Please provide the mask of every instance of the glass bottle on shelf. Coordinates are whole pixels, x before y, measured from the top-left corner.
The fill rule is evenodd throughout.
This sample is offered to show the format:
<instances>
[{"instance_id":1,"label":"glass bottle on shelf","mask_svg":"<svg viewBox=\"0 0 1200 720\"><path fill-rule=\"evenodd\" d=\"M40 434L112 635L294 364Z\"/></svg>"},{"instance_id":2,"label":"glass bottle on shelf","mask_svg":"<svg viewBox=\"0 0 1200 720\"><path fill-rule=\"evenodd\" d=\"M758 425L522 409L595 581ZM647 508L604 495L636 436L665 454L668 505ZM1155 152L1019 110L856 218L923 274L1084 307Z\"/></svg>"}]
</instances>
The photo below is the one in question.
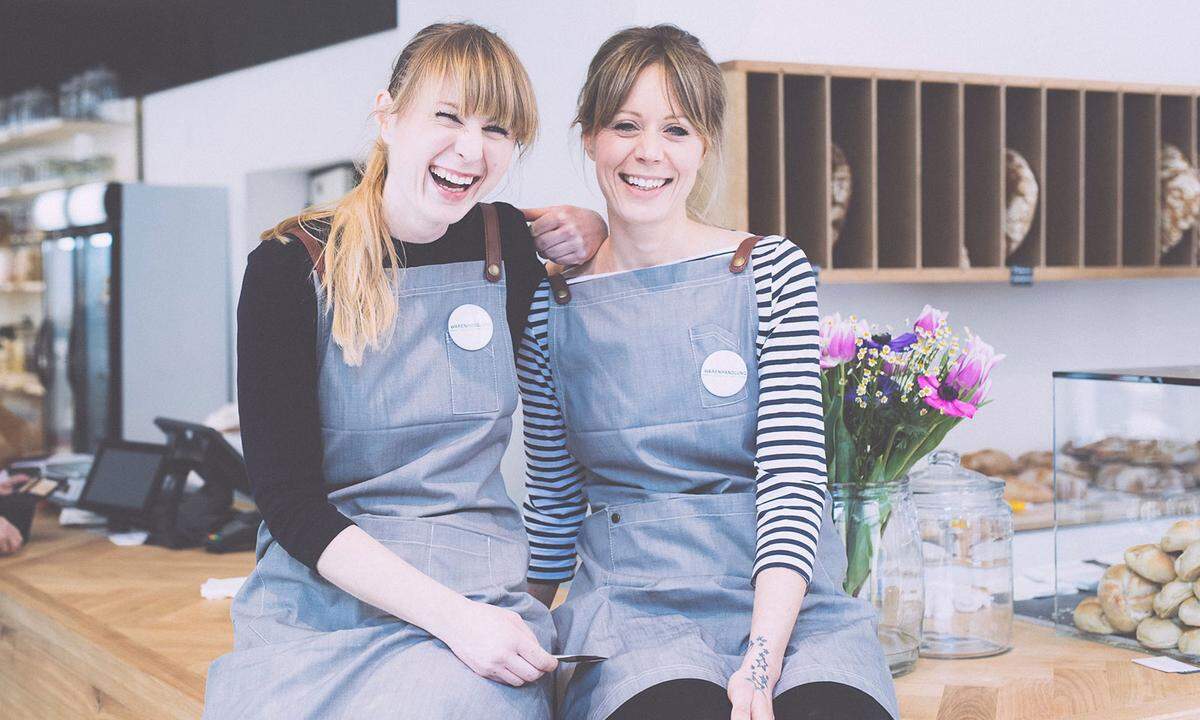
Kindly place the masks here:
<instances>
[{"instance_id":1,"label":"glass bottle on shelf","mask_svg":"<svg viewBox=\"0 0 1200 720\"><path fill-rule=\"evenodd\" d=\"M926 595L920 655L933 658L960 658L983 657L1003 653L1012 648L1013 585L1012 562L1013 524L1011 510L1003 498L1004 482L963 468L957 452L940 451L933 453L926 467L910 473L922 547Z\"/></svg>"}]
</instances>

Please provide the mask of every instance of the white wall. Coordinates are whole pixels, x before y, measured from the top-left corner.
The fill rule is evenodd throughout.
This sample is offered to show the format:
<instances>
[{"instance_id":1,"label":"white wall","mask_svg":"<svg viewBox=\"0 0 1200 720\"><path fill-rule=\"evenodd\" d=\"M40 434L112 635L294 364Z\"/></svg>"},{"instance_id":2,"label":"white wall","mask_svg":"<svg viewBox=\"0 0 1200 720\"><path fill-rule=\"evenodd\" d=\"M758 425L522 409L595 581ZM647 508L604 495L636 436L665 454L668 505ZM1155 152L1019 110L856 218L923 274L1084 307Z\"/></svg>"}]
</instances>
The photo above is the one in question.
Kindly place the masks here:
<instances>
[{"instance_id":1,"label":"white wall","mask_svg":"<svg viewBox=\"0 0 1200 720\"><path fill-rule=\"evenodd\" d=\"M452 3L424 1L400 2L400 29L153 95L144 102L147 181L165 183L218 183L230 186L234 257L242 258L255 240L247 229L254 214L246 205L246 176L251 173L321 165L360 154L370 138L367 113L374 91L384 83L394 55L409 36L429 21L466 17L498 30L522 56L538 91L543 127L540 141L500 191L500 199L529 204L568 202L600 208L601 199L566 128L589 57L607 34L625 25L672 21L699 35L716 60L752 59L1200 85L1200 14L1189 0L1136 4L1118 1L1049 3L1026 0L995 4L948 2L719 2L712 0L588 3L537 2L503 3L462 0ZM879 322L899 324L929 302L952 311L951 319L981 333L1010 357L998 372L993 404L952 436L951 444L966 448L987 445L1016 450L1048 445L1050 424L1049 372L1055 368L1200 362L1200 324L1194 318L1200 303L1200 283L1191 279L1040 284L1028 289L1003 286L833 286L822 289L825 311L853 312ZM235 261L233 293L243 266Z\"/></svg>"}]
</instances>

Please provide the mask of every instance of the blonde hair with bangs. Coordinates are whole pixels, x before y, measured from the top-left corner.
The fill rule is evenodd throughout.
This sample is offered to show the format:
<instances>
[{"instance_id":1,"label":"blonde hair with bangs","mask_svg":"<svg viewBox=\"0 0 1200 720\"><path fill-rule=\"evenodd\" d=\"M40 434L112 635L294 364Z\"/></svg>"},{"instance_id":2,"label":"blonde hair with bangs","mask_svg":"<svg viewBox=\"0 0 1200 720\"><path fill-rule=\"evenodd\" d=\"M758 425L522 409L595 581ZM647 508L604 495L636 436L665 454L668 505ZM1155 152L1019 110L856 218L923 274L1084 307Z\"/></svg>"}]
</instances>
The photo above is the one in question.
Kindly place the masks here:
<instances>
[{"instance_id":1,"label":"blonde hair with bangs","mask_svg":"<svg viewBox=\"0 0 1200 720\"><path fill-rule=\"evenodd\" d=\"M402 266L385 223L383 213L383 188L387 173L387 145L378 137L361 169L363 178L353 190L327 207L310 207L261 234L261 239L288 242L297 225L308 227L319 224L329 226L323 253L325 271L320 284L327 300L325 312L332 313L332 335L348 365L360 366L366 349L378 350L388 343L399 311L394 290ZM426 83L447 79L457 83L464 116L483 116L507 129L522 152L533 142L537 131L538 114L532 86L523 65L509 46L494 33L470 22L432 24L418 32L395 59L388 88L393 101L386 112L398 114L408 110Z\"/></svg>"},{"instance_id":2,"label":"blonde hair with bangs","mask_svg":"<svg viewBox=\"0 0 1200 720\"><path fill-rule=\"evenodd\" d=\"M696 129L705 144L706 158L696 185L689 198L688 209L695 216L703 218L717 193L723 145L726 99L724 80L719 68L695 36L670 23L650 27L631 27L615 33L603 43L591 61L585 82L579 94L574 124L579 126L584 137L591 136L613 121L643 70L655 66L661 67L670 100Z\"/></svg>"}]
</instances>

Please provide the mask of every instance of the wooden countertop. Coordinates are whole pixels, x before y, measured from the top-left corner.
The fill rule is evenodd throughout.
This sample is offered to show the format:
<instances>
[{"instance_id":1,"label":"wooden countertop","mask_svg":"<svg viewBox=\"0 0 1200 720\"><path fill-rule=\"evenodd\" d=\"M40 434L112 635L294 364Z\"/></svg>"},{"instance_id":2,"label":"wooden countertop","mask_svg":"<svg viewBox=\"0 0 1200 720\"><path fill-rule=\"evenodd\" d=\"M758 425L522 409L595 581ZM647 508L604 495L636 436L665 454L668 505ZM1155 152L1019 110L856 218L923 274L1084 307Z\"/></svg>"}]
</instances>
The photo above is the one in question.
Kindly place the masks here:
<instances>
[{"instance_id":1,"label":"wooden countertop","mask_svg":"<svg viewBox=\"0 0 1200 720\"><path fill-rule=\"evenodd\" d=\"M202 711L205 673L209 662L232 647L228 600L205 601L198 588L206 578L246 575L253 566L253 554L213 555L198 550L172 551L154 547L118 547L97 533L59 527L52 516L41 515L35 520L33 541L19 554L0 560L0 716L7 720L64 718L198 718ZM914 672L896 682L904 720L1127 720L1200 718L1200 675L1168 675L1129 662L1140 654L1054 634L1052 629L1016 622L1014 651L994 658L951 661L919 660Z\"/></svg>"}]
</instances>

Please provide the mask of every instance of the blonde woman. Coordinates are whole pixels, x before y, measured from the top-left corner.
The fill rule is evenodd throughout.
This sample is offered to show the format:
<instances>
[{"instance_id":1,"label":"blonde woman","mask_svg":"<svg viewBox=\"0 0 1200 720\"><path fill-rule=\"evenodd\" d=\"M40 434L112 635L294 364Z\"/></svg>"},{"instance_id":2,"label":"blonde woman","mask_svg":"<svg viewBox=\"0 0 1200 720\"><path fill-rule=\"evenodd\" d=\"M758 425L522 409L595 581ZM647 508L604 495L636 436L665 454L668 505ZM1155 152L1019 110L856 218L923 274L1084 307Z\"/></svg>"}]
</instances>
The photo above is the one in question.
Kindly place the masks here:
<instances>
[{"instance_id":1,"label":"blonde woman","mask_svg":"<svg viewBox=\"0 0 1200 720\"><path fill-rule=\"evenodd\" d=\"M566 720L746 718L880 720L898 715L891 678L876 634L872 607L840 591L846 558L831 523L826 486L818 347L818 314L813 272L802 250L784 237L757 237L704 224L687 207L703 167L719 155L725 103L722 74L694 37L672 25L622 30L603 44L591 63L575 118L608 208L610 236L594 257L566 279L556 274L538 288L517 365L524 398L529 480L526 520L533 552L529 577L543 602L580 566L565 603L554 613L562 652L602 655L609 659L575 669L561 714Z\"/></svg>"},{"instance_id":2,"label":"blonde woman","mask_svg":"<svg viewBox=\"0 0 1200 720\"><path fill-rule=\"evenodd\" d=\"M247 469L265 522L259 533L258 564L232 605L236 651L215 661L209 672L205 716L214 720L254 718L549 718L553 627L547 610L526 593L527 543L518 510L506 494L498 466L510 435L517 394L513 353L535 287L544 275L525 218L513 206L477 203L498 185L513 159L535 136L537 109L527 75L511 49L497 35L469 23L427 26L403 49L374 109L380 132L359 186L330 209L305 212L270 231L249 258L238 314L239 401ZM544 254L568 263L589 257L606 232L600 216L570 207L535 212L533 231Z\"/></svg>"}]
</instances>

